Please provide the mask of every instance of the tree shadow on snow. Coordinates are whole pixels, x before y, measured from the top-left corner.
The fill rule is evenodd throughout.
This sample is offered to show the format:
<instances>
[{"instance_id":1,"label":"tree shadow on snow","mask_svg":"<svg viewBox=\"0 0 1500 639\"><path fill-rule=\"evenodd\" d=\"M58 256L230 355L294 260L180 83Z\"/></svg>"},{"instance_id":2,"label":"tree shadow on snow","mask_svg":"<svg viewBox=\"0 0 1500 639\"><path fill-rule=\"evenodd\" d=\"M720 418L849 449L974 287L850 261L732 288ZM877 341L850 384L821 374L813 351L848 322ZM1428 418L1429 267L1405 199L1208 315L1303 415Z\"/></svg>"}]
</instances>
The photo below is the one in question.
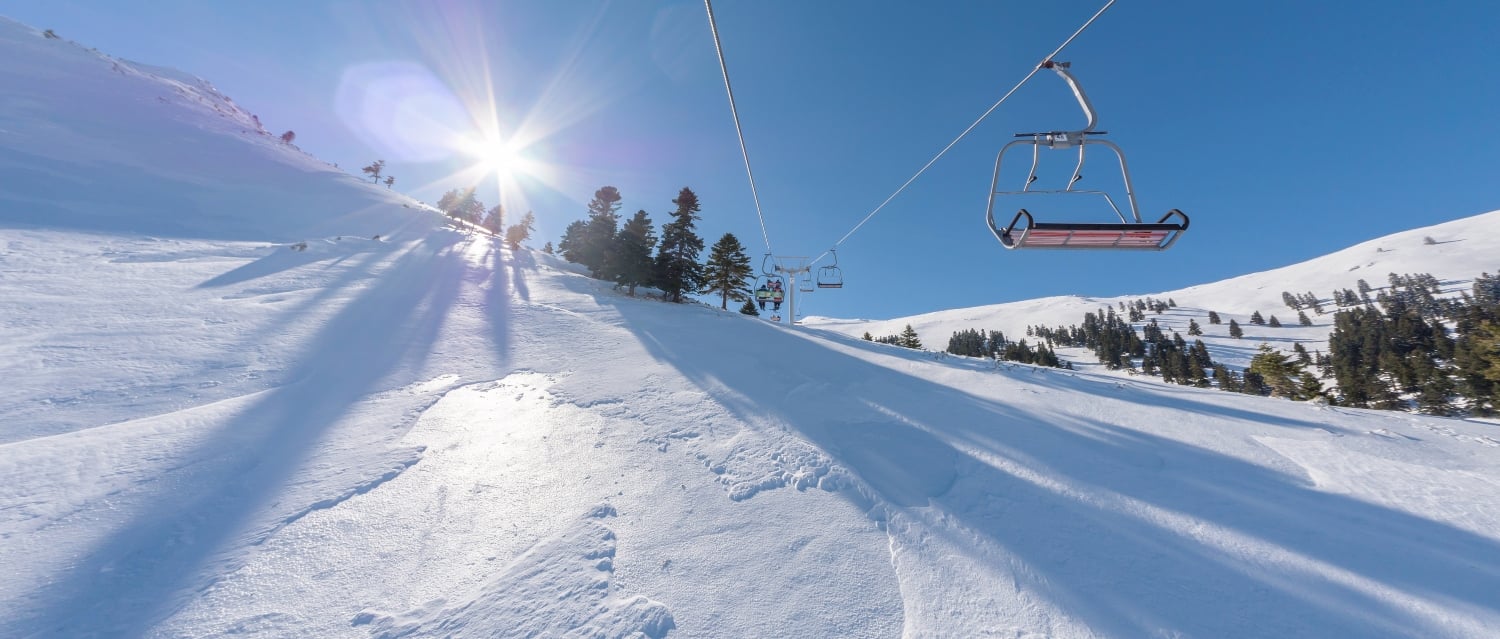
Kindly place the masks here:
<instances>
[{"instance_id":1,"label":"tree shadow on snow","mask_svg":"<svg viewBox=\"0 0 1500 639\"><path fill-rule=\"evenodd\" d=\"M823 450L863 481L886 507L920 521L929 505L1022 564L1013 577L1105 636L1364 636L1430 636L1429 622L1322 573L1268 563L1252 549L1237 556L1218 547L1213 529L1243 537L1284 549L1295 563L1319 564L1415 597L1494 611L1500 586L1500 543L1433 520L1313 488L1298 478L1222 453L1097 419L1063 405L1042 414L944 386L834 350L826 342L753 321L720 322L720 335L706 332L707 312L660 313L623 303L616 306L645 346L750 425L771 417ZM1322 427L1315 422L1281 418L1204 402L1161 391L1147 410L1101 390L1112 388L1059 373L1028 391L1022 375L997 373L1023 392L1049 392L1053 383L1084 395L1101 413L1144 414L1153 420L1179 420L1183 411L1286 427ZM1212 527L1199 534L1195 525L1152 522L1133 502ZM1027 468L1056 479L1079 492L1059 491L1025 479L1013 467ZM908 354L850 340L849 346L930 362L930 355ZM1009 560L988 555L970 558L981 565ZM705 353L715 353L715 363L702 365Z\"/></svg>"},{"instance_id":2,"label":"tree shadow on snow","mask_svg":"<svg viewBox=\"0 0 1500 639\"><path fill-rule=\"evenodd\" d=\"M318 331L288 375L290 382L268 391L222 425L197 449L181 457L197 465L189 485L155 486L154 502L80 558L54 582L38 588L32 600L45 602L35 618L14 620L23 636L144 636L153 624L170 614L211 575L225 572L218 554L255 540L282 519L309 505L281 503L281 497L328 430L369 394L416 380L390 378L404 367L409 371L427 357L450 308L457 299L467 264L453 243L426 241L412 245L366 290L342 309Z\"/></svg>"}]
</instances>

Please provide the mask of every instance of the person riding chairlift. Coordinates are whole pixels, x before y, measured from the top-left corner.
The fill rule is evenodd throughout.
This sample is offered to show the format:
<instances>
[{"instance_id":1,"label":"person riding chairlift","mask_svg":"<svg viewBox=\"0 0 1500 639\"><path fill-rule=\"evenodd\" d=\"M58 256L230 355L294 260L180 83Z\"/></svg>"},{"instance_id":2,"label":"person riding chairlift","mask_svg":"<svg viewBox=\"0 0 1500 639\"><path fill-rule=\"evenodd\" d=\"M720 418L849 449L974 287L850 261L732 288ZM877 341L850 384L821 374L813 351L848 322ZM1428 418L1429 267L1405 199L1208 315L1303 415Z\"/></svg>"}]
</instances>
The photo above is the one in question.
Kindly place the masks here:
<instances>
[{"instance_id":1,"label":"person riding chairlift","mask_svg":"<svg viewBox=\"0 0 1500 639\"><path fill-rule=\"evenodd\" d=\"M767 301L771 299L772 295L771 289L768 288L766 284L761 284L759 288L756 290L755 295L760 310L765 310Z\"/></svg>"},{"instance_id":2,"label":"person riding chairlift","mask_svg":"<svg viewBox=\"0 0 1500 639\"><path fill-rule=\"evenodd\" d=\"M773 280L770 285L771 287L771 300L773 304L773 310L779 311L783 300L783 296L782 283L778 280Z\"/></svg>"}]
</instances>

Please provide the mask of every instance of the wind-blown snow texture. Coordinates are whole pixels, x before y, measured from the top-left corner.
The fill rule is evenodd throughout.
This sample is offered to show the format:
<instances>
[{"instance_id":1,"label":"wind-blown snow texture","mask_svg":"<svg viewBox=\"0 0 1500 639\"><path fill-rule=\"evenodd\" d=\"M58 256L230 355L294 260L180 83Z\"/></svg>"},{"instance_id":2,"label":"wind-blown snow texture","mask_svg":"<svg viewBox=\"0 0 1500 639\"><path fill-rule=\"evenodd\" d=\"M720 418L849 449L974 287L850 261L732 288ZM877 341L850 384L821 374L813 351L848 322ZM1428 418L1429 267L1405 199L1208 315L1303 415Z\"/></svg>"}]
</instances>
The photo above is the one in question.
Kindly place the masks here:
<instances>
[{"instance_id":1,"label":"wind-blown snow texture","mask_svg":"<svg viewBox=\"0 0 1500 639\"><path fill-rule=\"evenodd\" d=\"M877 345L846 335L912 323L932 342L953 329L1068 323L1109 300L1054 299L905 320L792 330L716 309L628 298L551 257L449 230L426 208L336 172L246 125L247 116L200 81L102 56L0 20L0 164L8 175L0 189L0 503L0 636L511 637L1487 637L1500 625L1500 435L1493 424L1253 398L1095 372L1006 367ZM1173 292L1181 324L1197 308L1244 315L1279 304L1280 290L1316 291L1393 270L1467 279L1494 255L1500 214L1492 213L1378 241L1289 269Z\"/></svg>"}]
</instances>

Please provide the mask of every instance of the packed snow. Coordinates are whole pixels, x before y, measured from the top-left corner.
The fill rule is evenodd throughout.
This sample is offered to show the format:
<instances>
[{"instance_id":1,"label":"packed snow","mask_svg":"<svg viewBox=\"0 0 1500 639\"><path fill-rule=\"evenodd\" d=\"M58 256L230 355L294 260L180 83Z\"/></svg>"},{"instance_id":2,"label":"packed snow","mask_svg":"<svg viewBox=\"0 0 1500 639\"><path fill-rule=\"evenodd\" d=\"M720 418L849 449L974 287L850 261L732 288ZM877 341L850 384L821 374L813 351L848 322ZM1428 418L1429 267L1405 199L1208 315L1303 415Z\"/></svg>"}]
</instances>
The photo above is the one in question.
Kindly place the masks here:
<instances>
[{"instance_id":1,"label":"packed snow","mask_svg":"<svg viewBox=\"0 0 1500 639\"><path fill-rule=\"evenodd\" d=\"M290 637L1489 637L1500 624L1500 433L1494 424L1243 396L1090 370L1065 371L944 356L858 340L912 323L930 343L967 327L1022 334L1026 324L1069 324L1112 300L1057 298L878 322L822 320L791 328L707 306L633 298L551 256L451 228L424 205L351 177L279 142L201 80L116 59L0 19L0 168L0 395L0 636ZM1496 248L1499 213L1383 238L1300 266L1172 292L1178 322L1213 308L1228 317L1278 311L1281 290L1327 292L1358 264L1377 287L1387 272L1430 272L1456 282L1479 273ZM1291 327L1287 335L1310 341L1328 326Z\"/></svg>"}]
</instances>

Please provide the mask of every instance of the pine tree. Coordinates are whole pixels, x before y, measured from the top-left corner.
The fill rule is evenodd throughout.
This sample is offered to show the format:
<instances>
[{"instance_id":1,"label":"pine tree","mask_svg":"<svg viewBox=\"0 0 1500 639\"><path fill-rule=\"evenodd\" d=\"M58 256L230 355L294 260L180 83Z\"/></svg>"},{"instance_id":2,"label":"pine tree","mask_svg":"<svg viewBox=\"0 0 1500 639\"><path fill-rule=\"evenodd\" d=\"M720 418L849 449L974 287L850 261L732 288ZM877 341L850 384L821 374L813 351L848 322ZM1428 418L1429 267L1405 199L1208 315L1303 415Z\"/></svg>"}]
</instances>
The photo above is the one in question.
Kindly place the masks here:
<instances>
[{"instance_id":1,"label":"pine tree","mask_svg":"<svg viewBox=\"0 0 1500 639\"><path fill-rule=\"evenodd\" d=\"M921 350L923 346L917 333L910 324L907 324L899 336L899 345L907 348Z\"/></svg>"},{"instance_id":2,"label":"pine tree","mask_svg":"<svg viewBox=\"0 0 1500 639\"><path fill-rule=\"evenodd\" d=\"M1304 367L1312 365L1313 361L1311 356L1304 346L1299 342L1295 342L1293 345L1293 351L1296 357L1298 364Z\"/></svg>"},{"instance_id":3,"label":"pine tree","mask_svg":"<svg viewBox=\"0 0 1500 639\"><path fill-rule=\"evenodd\" d=\"M862 339L866 341L874 341L874 338L870 332L866 331L862 336Z\"/></svg>"},{"instance_id":4,"label":"pine tree","mask_svg":"<svg viewBox=\"0 0 1500 639\"><path fill-rule=\"evenodd\" d=\"M1257 374L1270 389L1273 396L1286 397L1290 399L1299 399L1299 379L1302 373L1301 366L1285 353L1278 351L1264 343L1259 346L1259 353L1252 358L1248 370Z\"/></svg>"},{"instance_id":5,"label":"pine tree","mask_svg":"<svg viewBox=\"0 0 1500 639\"><path fill-rule=\"evenodd\" d=\"M1298 315L1298 319L1299 325L1304 326L1310 326L1313 324L1312 321L1305 311L1299 311Z\"/></svg>"},{"instance_id":6,"label":"pine tree","mask_svg":"<svg viewBox=\"0 0 1500 639\"><path fill-rule=\"evenodd\" d=\"M485 208L483 204L475 198L475 189L453 189L444 194L438 203L437 207L450 217L474 224L479 224Z\"/></svg>"},{"instance_id":7,"label":"pine tree","mask_svg":"<svg viewBox=\"0 0 1500 639\"><path fill-rule=\"evenodd\" d=\"M1325 394L1322 383L1317 376L1309 371L1304 370L1299 374L1298 381L1298 394L1300 399L1309 400L1324 396Z\"/></svg>"},{"instance_id":8,"label":"pine tree","mask_svg":"<svg viewBox=\"0 0 1500 639\"><path fill-rule=\"evenodd\" d=\"M1242 388L1241 381L1238 377L1223 364L1215 364L1213 367L1213 377L1218 383L1219 389L1228 392L1240 392Z\"/></svg>"},{"instance_id":9,"label":"pine tree","mask_svg":"<svg viewBox=\"0 0 1500 639\"><path fill-rule=\"evenodd\" d=\"M1263 325L1266 323L1264 318L1258 311L1254 311L1250 317L1249 321L1253 324L1258 325Z\"/></svg>"},{"instance_id":10,"label":"pine tree","mask_svg":"<svg viewBox=\"0 0 1500 639\"><path fill-rule=\"evenodd\" d=\"M742 314L758 317L760 314L754 301L747 298L739 311Z\"/></svg>"},{"instance_id":11,"label":"pine tree","mask_svg":"<svg viewBox=\"0 0 1500 639\"><path fill-rule=\"evenodd\" d=\"M1209 311L1208 316L1208 322L1212 325L1216 325L1221 324L1221 320L1218 314L1213 311Z\"/></svg>"},{"instance_id":12,"label":"pine tree","mask_svg":"<svg viewBox=\"0 0 1500 639\"><path fill-rule=\"evenodd\" d=\"M384 181L384 183L389 190L391 188L395 180L394 176L387 176Z\"/></svg>"},{"instance_id":13,"label":"pine tree","mask_svg":"<svg viewBox=\"0 0 1500 639\"><path fill-rule=\"evenodd\" d=\"M698 256L704 247L704 241L694 233L694 223L698 219L699 203L697 196L691 189L684 187L673 201L678 207L672 214L673 220L664 226L660 245L655 263L655 281L671 302L680 303L686 293L698 290L702 282L702 266L698 261Z\"/></svg>"},{"instance_id":14,"label":"pine tree","mask_svg":"<svg viewBox=\"0 0 1500 639\"><path fill-rule=\"evenodd\" d=\"M555 253L553 245L550 241L547 241L541 249L543 253L550 255Z\"/></svg>"},{"instance_id":15,"label":"pine tree","mask_svg":"<svg viewBox=\"0 0 1500 639\"><path fill-rule=\"evenodd\" d=\"M595 278L612 280L616 246L615 241L618 230L618 217L616 213L622 196L614 186L603 186L595 192L594 197L588 205L590 217L585 223L581 233L577 262L584 264Z\"/></svg>"},{"instance_id":16,"label":"pine tree","mask_svg":"<svg viewBox=\"0 0 1500 639\"><path fill-rule=\"evenodd\" d=\"M557 246L557 250L565 260L571 263L579 263L583 260L584 248L584 235L586 223L580 220L575 220L566 227L564 235L560 240Z\"/></svg>"},{"instance_id":17,"label":"pine tree","mask_svg":"<svg viewBox=\"0 0 1500 639\"><path fill-rule=\"evenodd\" d=\"M1242 393L1254 395L1268 395L1270 391L1260 374L1249 370L1245 370L1242 380L1243 382L1240 388Z\"/></svg>"},{"instance_id":18,"label":"pine tree","mask_svg":"<svg viewBox=\"0 0 1500 639\"><path fill-rule=\"evenodd\" d=\"M1229 336L1236 339L1242 338L1244 334L1242 329L1235 320L1231 319L1229 325Z\"/></svg>"},{"instance_id":19,"label":"pine tree","mask_svg":"<svg viewBox=\"0 0 1500 639\"><path fill-rule=\"evenodd\" d=\"M503 227L503 220L504 214L502 206L498 204L489 209L486 213L480 225L494 235L499 236Z\"/></svg>"},{"instance_id":20,"label":"pine tree","mask_svg":"<svg viewBox=\"0 0 1500 639\"><path fill-rule=\"evenodd\" d=\"M652 255L657 243L653 225L646 211L640 209L619 231L616 241L617 248L614 272L614 281L619 285L626 287L628 296L634 296L637 286L650 284L654 266Z\"/></svg>"},{"instance_id":21,"label":"pine tree","mask_svg":"<svg viewBox=\"0 0 1500 639\"><path fill-rule=\"evenodd\" d=\"M1281 323L1275 315L1271 315L1267 323L1271 327L1281 327L1282 325Z\"/></svg>"},{"instance_id":22,"label":"pine tree","mask_svg":"<svg viewBox=\"0 0 1500 639\"><path fill-rule=\"evenodd\" d=\"M519 223L511 226L506 230L505 237L507 244L511 250L518 250L523 242L529 239L534 229L534 225L535 217L533 212L528 211L522 218Z\"/></svg>"},{"instance_id":23,"label":"pine tree","mask_svg":"<svg viewBox=\"0 0 1500 639\"><path fill-rule=\"evenodd\" d=\"M747 301L752 298L745 281L752 276L751 261L739 240L731 233L726 233L711 248L710 255L704 267L705 288L700 292L720 294L721 300L721 309L727 309L728 301Z\"/></svg>"},{"instance_id":24,"label":"pine tree","mask_svg":"<svg viewBox=\"0 0 1500 639\"><path fill-rule=\"evenodd\" d=\"M381 177L381 173L385 165L385 160L375 160L372 164L362 168L363 172L371 175L373 182L378 182Z\"/></svg>"},{"instance_id":25,"label":"pine tree","mask_svg":"<svg viewBox=\"0 0 1500 639\"><path fill-rule=\"evenodd\" d=\"M1190 319L1190 322L1187 330L1188 336L1200 336L1204 334L1201 328L1195 320Z\"/></svg>"}]
</instances>

